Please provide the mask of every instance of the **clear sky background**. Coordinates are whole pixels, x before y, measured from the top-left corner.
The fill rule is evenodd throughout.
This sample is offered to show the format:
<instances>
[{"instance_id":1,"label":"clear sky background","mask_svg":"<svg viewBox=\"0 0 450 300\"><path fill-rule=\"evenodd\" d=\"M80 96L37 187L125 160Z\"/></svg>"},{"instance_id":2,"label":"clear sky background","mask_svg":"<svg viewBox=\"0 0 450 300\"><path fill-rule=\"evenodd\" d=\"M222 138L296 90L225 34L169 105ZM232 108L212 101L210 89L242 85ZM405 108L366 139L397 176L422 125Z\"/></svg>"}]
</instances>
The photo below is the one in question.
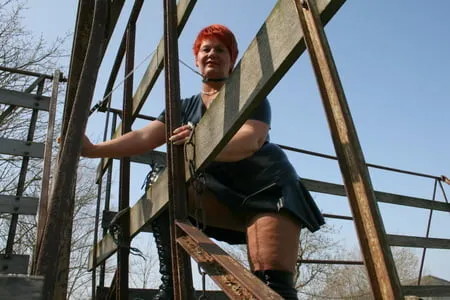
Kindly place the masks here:
<instances>
[{"instance_id":1,"label":"clear sky background","mask_svg":"<svg viewBox=\"0 0 450 300\"><path fill-rule=\"evenodd\" d=\"M370 163L439 176L443 174L450 175L450 141L449 137L450 89L450 17L450 0L423 1L415 0L404 1L380 0L376 1L348 0L326 27L328 37L366 160ZM272 106L272 121L271 138L273 142L331 155L335 154L322 105L308 56L304 54L268 96ZM180 58L193 67L192 44L198 31L209 24L220 23L227 25L237 36L241 56L269 14L276 0L243 1L239 0L213 1L199 0L179 40ZM74 30L77 6L77 0L29 1L24 23L34 32L50 41ZM154 50L163 33L163 1L146 1L138 23L136 66ZM434 180L370 169L373 186L377 190L431 199ZM425 236L428 214L423 210L380 204L387 233ZM296 154L288 154L301 177L337 183L342 183L337 162ZM128 0L102 66L93 103L98 102L101 98L132 2ZM428 273L450 280L450 251L429 250L425 264ZM335 214L350 214L346 198L314 194L323 212ZM156 116L164 105L163 75L160 77L141 113ZM186 97L199 92L201 86L200 77L180 64L181 95ZM450 217L448 213L434 212L430 236L450 239ZM330 220L341 232L339 238L349 250L357 246L352 222ZM103 135L104 115L96 112L89 120L87 134L94 141L99 141ZM137 200L142 192L139 188L149 167L134 167L132 177L133 187L132 198ZM113 107L120 108L122 89L118 88L113 101ZM148 63L148 59L136 72L136 87ZM437 192L437 199L443 201L442 192ZM142 127L145 122L137 122L135 128ZM450 193L450 186L444 186L445 193ZM68 60L60 63L67 67Z\"/></svg>"}]
</instances>

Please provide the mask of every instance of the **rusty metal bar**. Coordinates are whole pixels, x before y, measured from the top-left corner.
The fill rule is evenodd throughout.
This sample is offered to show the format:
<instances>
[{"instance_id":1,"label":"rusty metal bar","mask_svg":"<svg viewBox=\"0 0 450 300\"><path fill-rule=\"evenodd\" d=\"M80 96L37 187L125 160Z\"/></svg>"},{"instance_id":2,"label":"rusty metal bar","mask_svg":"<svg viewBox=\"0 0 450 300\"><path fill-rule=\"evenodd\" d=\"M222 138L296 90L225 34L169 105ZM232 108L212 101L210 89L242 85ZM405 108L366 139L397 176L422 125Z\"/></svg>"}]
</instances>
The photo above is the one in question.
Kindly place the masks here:
<instances>
[{"instance_id":1,"label":"rusty metal bar","mask_svg":"<svg viewBox=\"0 0 450 300\"><path fill-rule=\"evenodd\" d=\"M157 119L156 117L149 116L141 114L138 114L134 116L137 118L139 118L145 120L153 121ZM122 112L121 110L113 108L107 108L106 111L111 112L118 114L121 114Z\"/></svg>"},{"instance_id":2,"label":"rusty metal bar","mask_svg":"<svg viewBox=\"0 0 450 300\"><path fill-rule=\"evenodd\" d=\"M109 211L110 209L111 190L112 182L112 180L113 160L111 160L107 170L107 174L105 192L105 201L104 210ZM104 284L106 267L105 261L104 263L103 261L100 267L100 271L99 286L103 288ZM113 117L111 127L110 137L112 138L114 134L117 122L117 114L113 112ZM103 239L107 234L107 230L105 227L103 230ZM105 136L103 140L106 140Z\"/></svg>"},{"instance_id":3,"label":"rusty metal bar","mask_svg":"<svg viewBox=\"0 0 450 300\"><path fill-rule=\"evenodd\" d=\"M364 265L364 263L363 261L359 261L341 260L327 260L309 259L302 259L298 260L299 263L312 264L324 264L343 265Z\"/></svg>"},{"instance_id":4,"label":"rusty metal bar","mask_svg":"<svg viewBox=\"0 0 450 300\"><path fill-rule=\"evenodd\" d=\"M135 47L136 25L133 21L127 25L126 40L125 74L123 105L122 125L122 135L131 131L132 121L132 107L133 83L134 75L126 77L134 67ZM130 229L129 212L124 217L119 220L120 224L119 244L120 244L117 258L118 268L117 286L116 287L117 300L127 300L129 295L128 291L129 283L128 277L129 269L129 246L131 242L130 237ZM129 208L130 184L130 157L124 157L120 159L119 204L119 212Z\"/></svg>"},{"instance_id":5,"label":"rusty metal bar","mask_svg":"<svg viewBox=\"0 0 450 300\"><path fill-rule=\"evenodd\" d=\"M41 73L24 70L19 69L0 66L0 71L4 71L8 72L13 73L30 76L39 77L43 77L43 78L52 80L54 79L54 75L43 74ZM68 80L62 76L64 74L60 73L57 75L60 76L56 79L60 82L64 82Z\"/></svg>"},{"instance_id":6,"label":"rusty metal bar","mask_svg":"<svg viewBox=\"0 0 450 300\"><path fill-rule=\"evenodd\" d=\"M123 58L125 54L126 44L126 38L127 34L125 30L122 39L117 52L115 60L113 64L111 72L105 90L103 98L96 106L100 109L105 108L111 99L111 93L119 71L122 63ZM127 24L135 24L139 16L144 0L136 0L132 8ZM96 109L91 107L90 114Z\"/></svg>"},{"instance_id":7,"label":"rusty metal bar","mask_svg":"<svg viewBox=\"0 0 450 300\"><path fill-rule=\"evenodd\" d=\"M5 258L7 258L13 254L13 248L19 215L17 213L13 213L11 217L10 227L9 228L7 242L5 250ZM21 197L24 191L25 187L25 183L28 166L30 157L25 155L22 160L18 183L17 185L16 196ZM33 109L29 127L27 135L27 141L32 143L34 136L39 110L37 109ZM37 96L42 95L44 87L44 81L41 81L38 86Z\"/></svg>"},{"instance_id":8,"label":"rusty metal bar","mask_svg":"<svg viewBox=\"0 0 450 300\"><path fill-rule=\"evenodd\" d=\"M400 284L378 207L368 171L346 99L323 27L318 14L315 1L305 0L295 0L299 17L304 34L306 43L319 88L344 182L354 218L360 244L373 293L375 299L399 299L403 298Z\"/></svg>"},{"instance_id":9,"label":"rusty metal bar","mask_svg":"<svg viewBox=\"0 0 450 300\"><path fill-rule=\"evenodd\" d=\"M327 218L341 219L346 220L353 220L353 217L349 216L339 215L332 214L328 214L324 213L323 216Z\"/></svg>"},{"instance_id":10,"label":"rusty metal bar","mask_svg":"<svg viewBox=\"0 0 450 300\"><path fill-rule=\"evenodd\" d=\"M185 173L184 154L183 147L168 143L167 149L168 182L169 194L169 206L171 241L173 284L174 292L174 299L179 300L191 299L193 292L193 288L192 275L189 255L176 242L176 238L180 237L182 233L175 225L174 220L186 220L188 216L187 203L187 193L185 181ZM164 0L164 54L166 101L166 140L168 140L175 128L181 126L179 73L178 54L177 8L175 0Z\"/></svg>"},{"instance_id":11,"label":"rusty metal bar","mask_svg":"<svg viewBox=\"0 0 450 300\"><path fill-rule=\"evenodd\" d=\"M421 280L423 269L426 253L427 248L424 248L423 251L421 259L421 261L419 269L418 282L417 284L419 285L421 284ZM433 209L430 209L429 217L428 220L427 225L426 236L424 237L428 238L429 237L430 229L433 213ZM435 201L436 196L437 186L438 180L435 180L434 185L432 197L432 201Z\"/></svg>"},{"instance_id":12,"label":"rusty metal bar","mask_svg":"<svg viewBox=\"0 0 450 300\"><path fill-rule=\"evenodd\" d=\"M50 186L50 179L52 156L52 152L54 136L54 132L56 112L57 101L59 89L59 78L61 77L59 69L54 73L52 85L52 91L49 110L47 133L45 145L44 156L42 179L39 208L36 243L35 254L38 253L41 245L43 232L47 218L48 202ZM36 265L36 255L33 256L32 272L34 272Z\"/></svg>"},{"instance_id":13,"label":"rusty metal bar","mask_svg":"<svg viewBox=\"0 0 450 300\"><path fill-rule=\"evenodd\" d=\"M188 222L183 222L177 221L175 225L187 235L177 238L178 243L188 252L207 273L223 290L231 299L282 299L280 296L253 275L250 271L246 269L239 263L212 241L203 233Z\"/></svg>"},{"instance_id":14,"label":"rusty metal bar","mask_svg":"<svg viewBox=\"0 0 450 300\"><path fill-rule=\"evenodd\" d=\"M59 160L55 172L52 193L50 200L50 206L48 210L48 220L45 226L41 247L38 254L36 274L44 276L44 290L43 295L44 299L62 299L66 296L58 293L58 283L61 287L65 282L59 282L58 273L63 269L68 269L68 265L63 265L67 262L59 258L67 257L70 249L60 246L66 243L70 244L70 231L73 221L74 193L76 181L76 172L78 165L81 148L81 142L85 130L89 108L92 97L105 43L105 33L107 18L107 0L96 0L95 4L92 30L90 31L89 42L86 48L86 55L83 55L84 63L79 67L81 71L79 79L76 83L75 94L74 101L65 110L65 126L62 133L63 137L59 153ZM65 283L67 287L67 278Z\"/></svg>"}]
</instances>

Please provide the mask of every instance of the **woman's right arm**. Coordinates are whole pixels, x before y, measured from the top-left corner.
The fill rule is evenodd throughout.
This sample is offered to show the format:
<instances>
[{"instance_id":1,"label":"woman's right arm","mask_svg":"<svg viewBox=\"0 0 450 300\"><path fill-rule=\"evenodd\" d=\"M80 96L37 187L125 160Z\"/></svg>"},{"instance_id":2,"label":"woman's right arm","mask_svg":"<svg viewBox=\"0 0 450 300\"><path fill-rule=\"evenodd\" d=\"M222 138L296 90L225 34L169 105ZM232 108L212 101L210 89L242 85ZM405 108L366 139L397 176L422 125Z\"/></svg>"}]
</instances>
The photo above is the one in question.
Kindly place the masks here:
<instances>
[{"instance_id":1,"label":"woman's right arm","mask_svg":"<svg viewBox=\"0 0 450 300\"><path fill-rule=\"evenodd\" d=\"M154 149L164 144L165 142L165 125L162 121L154 120L146 126L140 129L130 132L115 139L93 145L86 136L83 142L81 155L90 158L101 158L106 157L113 158L125 157L142 154Z\"/></svg>"}]
</instances>

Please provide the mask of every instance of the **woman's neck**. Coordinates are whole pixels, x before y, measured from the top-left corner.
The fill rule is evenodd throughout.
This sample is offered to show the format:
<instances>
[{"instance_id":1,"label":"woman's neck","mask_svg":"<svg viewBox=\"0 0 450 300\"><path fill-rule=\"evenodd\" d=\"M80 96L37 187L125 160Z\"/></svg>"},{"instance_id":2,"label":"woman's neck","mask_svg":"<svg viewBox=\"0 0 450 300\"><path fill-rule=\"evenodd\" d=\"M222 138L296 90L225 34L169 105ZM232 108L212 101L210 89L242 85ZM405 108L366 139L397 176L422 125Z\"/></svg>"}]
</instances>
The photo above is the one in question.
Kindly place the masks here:
<instances>
[{"instance_id":1,"label":"woman's neck","mask_svg":"<svg viewBox=\"0 0 450 300\"><path fill-rule=\"evenodd\" d=\"M205 82L207 83L202 83L202 89L201 94L204 105L205 105L207 109L211 103L217 95L221 88L224 84L224 82Z\"/></svg>"}]
</instances>

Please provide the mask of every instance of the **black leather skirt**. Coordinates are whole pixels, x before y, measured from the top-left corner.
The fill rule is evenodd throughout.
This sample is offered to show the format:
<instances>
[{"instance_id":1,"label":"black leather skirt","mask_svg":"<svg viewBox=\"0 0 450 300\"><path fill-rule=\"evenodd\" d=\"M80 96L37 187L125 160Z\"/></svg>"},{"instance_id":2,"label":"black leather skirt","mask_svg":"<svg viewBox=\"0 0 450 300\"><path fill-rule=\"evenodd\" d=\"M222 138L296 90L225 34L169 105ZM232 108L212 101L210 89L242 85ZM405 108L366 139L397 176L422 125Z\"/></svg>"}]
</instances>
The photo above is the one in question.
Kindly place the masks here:
<instances>
[{"instance_id":1,"label":"black leather skirt","mask_svg":"<svg viewBox=\"0 0 450 300\"><path fill-rule=\"evenodd\" d=\"M312 232L316 231L325 223L322 215L309 192L305 187L282 149L278 146L267 141L261 149L252 156L246 159L237 162L227 163L214 162L205 169L206 187L215 194L216 198L227 205L231 210L242 213L249 212L278 212L285 211L292 215L303 228L307 228ZM246 242L229 232L212 228L207 228L204 232L219 240L223 240L233 244Z\"/></svg>"}]
</instances>

